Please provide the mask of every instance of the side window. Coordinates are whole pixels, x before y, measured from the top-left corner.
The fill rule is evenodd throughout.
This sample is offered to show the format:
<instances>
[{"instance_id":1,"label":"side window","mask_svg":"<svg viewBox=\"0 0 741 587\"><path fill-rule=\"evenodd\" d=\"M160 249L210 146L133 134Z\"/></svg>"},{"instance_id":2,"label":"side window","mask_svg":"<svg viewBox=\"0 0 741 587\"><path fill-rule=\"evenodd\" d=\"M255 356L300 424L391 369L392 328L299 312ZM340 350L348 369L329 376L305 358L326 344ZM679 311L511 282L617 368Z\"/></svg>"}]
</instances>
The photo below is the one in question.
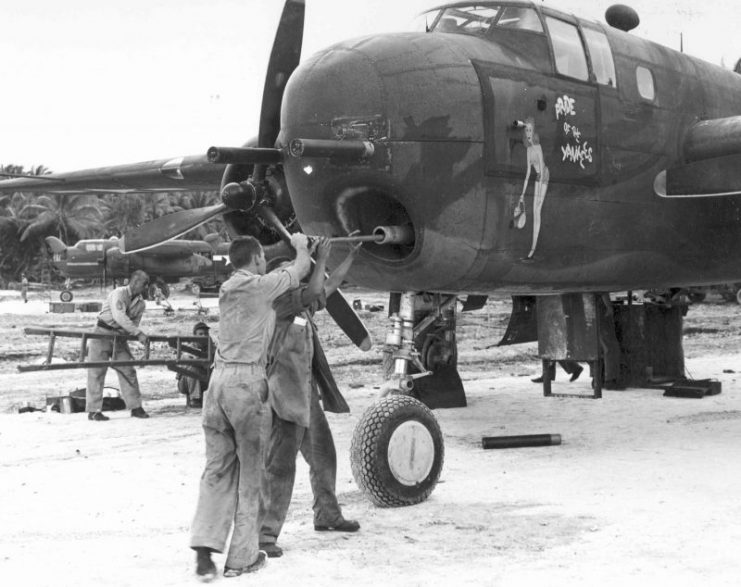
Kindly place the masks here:
<instances>
[{"instance_id":1,"label":"side window","mask_svg":"<svg viewBox=\"0 0 741 587\"><path fill-rule=\"evenodd\" d=\"M638 66L636 69L636 79L638 91L641 97L647 100L653 101L655 97L655 91L653 75L650 70L642 66Z\"/></svg>"},{"instance_id":2,"label":"side window","mask_svg":"<svg viewBox=\"0 0 741 587\"><path fill-rule=\"evenodd\" d=\"M510 6L503 8L502 14L497 22L497 26L505 28L509 28L539 32L544 32L536 11L530 8Z\"/></svg>"},{"instance_id":3,"label":"side window","mask_svg":"<svg viewBox=\"0 0 741 587\"><path fill-rule=\"evenodd\" d=\"M596 80L600 84L616 87L616 79L615 68L611 50L606 35L600 31L584 28L583 30L587 45L589 51Z\"/></svg>"},{"instance_id":4,"label":"side window","mask_svg":"<svg viewBox=\"0 0 741 587\"><path fill-rule=\"evenodd\" d=\"M546 20L552 42L557 72L576 79L586 81L588 80L588 70L585 52L576 26L548 16Z\"/></svg>"}]
</instances>

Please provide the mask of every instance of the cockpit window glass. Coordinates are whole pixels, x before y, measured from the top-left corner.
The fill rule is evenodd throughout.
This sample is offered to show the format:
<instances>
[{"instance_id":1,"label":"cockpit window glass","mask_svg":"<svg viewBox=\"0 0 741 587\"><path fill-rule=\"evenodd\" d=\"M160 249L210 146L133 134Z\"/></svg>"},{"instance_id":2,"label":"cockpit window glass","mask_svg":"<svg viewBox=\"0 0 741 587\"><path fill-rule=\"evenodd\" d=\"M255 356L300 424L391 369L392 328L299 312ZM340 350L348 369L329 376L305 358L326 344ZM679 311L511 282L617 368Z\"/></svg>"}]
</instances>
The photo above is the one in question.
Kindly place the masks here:
<instances>
[{"instance_id":1,"label":"cockpit window glass","mask_svg":"<svg viewBox=\"0 0 741 587\"><path fill-rule=\"evenodd\" d=\"M419 19L426 23L426 29L432 32L455 33L482 35L492 32L499 28L514 30L520 30L544 33L540 19L536 11L530 7L488 5L484 6L473 4L472 5L441 8L421 14Z\"/></svg>"},{"instance_id":2,"label":"cockpit window glass","mask_svg":"<svg viewBox=\"0 0 741 587\"><path fill-rule=\"evenodd\" d=\"M439 19L434 28L435 32L453 33L476 34L486 33L489 29L492 23L496 18L500 8L496 6L463 6L465 7L448 8L444 9Z\"/></svg>"},{"instance_id":3,"label":"cockpit window glass","mask_svg":"<svg viewBox=\"0 0 741 587\"><path fill-rule=\"evenodd\" d=\"M500 27L532 31L539 32L543 32L542 24L535 10L529 8L512 6L503 8L502 13L496 24Z\"/></svg>"},{"instance_id":4,"label":"cockpit window glass","mask_svg":"<svg viewBox=\"0 0 741 587\"><path fill-rule=\"evenodd\" d=\"M597 83L614 87L616 87L616 79L615 68L611 50L606 35L600 31L584 28L583 31L592 62L593 69Z\"/></svg>"},{"instance_id":5,"label":"cockpit window glass","mask_svg":"<svg viewBox=\"0 0 741 587\"><path fill-rule=\"evenodd\" d=\"M638 91L641 96L642 97L647 100L653 101L655 97L655 89L653 75L650 70L639 65L636 70L636 78Z\"/></svg>"},{"instance_id":6,"label":"cockpit window glass","mask_svg":"<svg viewBox=\"0 0 741 587\"><path fill-rule=\"evenodd\" d=\"M576 26L548 16L546 20L553 47L557 72L579 80L588 80L588 70L585 52Z\"/></svg>"}]
</instances>

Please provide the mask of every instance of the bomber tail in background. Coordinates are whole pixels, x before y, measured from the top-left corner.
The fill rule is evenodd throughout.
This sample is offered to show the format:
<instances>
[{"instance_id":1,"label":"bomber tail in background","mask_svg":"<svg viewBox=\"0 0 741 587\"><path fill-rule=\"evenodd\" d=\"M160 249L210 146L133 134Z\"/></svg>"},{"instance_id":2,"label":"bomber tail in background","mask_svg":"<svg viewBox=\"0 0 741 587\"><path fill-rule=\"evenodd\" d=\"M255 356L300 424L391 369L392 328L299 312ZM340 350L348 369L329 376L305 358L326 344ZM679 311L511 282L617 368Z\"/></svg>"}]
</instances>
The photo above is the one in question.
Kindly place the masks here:
<instances>
[{"instance_id":1,"label":"bomber tail in background","mask_svg":"<svg viewBox=\"0 0 741 587\"><path fill-rule=\"evenodd\" d=\"M53 254L63 253L68 247L58 238L53 236L49 236L45 238L45 242Z\"/></svg>"}]
</instances>

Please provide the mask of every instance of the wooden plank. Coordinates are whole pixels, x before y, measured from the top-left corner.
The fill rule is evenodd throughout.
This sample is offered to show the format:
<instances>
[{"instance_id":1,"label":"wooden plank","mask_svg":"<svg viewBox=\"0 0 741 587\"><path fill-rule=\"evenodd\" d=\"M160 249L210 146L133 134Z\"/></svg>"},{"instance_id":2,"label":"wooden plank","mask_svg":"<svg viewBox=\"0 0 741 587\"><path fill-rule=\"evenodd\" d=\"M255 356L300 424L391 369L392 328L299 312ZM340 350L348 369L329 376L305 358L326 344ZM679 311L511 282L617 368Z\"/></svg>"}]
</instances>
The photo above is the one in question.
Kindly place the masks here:
<instances>
[{"instance_id":1,"label":"wooden plank","mask_svg":"<svg viewBox=\"0 0 741 587\"><path fill-rule=\"evenodd\" d=\"M107 361L58 363L34 365L20 365L17 367L19 372L45 371L58 370L67 370L85 368L106 367L115 368L121 366L136 366L140 367L153 366L199 365L202 366L210 366L210 361L203 359L151 359L149 360L117 361Z\"/></svg>"}]
</instances>

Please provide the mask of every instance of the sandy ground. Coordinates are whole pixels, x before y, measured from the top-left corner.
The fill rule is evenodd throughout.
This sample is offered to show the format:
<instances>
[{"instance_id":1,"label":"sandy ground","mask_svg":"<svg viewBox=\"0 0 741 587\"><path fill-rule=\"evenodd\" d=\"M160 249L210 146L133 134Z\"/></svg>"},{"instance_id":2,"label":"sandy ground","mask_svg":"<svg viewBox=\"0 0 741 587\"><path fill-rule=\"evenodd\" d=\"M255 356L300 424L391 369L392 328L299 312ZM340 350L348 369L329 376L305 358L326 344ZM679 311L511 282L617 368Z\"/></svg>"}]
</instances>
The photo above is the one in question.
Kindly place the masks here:
<instances>
[{"instance_id":1,"label":"sandy ground","mask_svg":"<svg viewBox=\"0 0 741 587\"><path fill-rule=\"evenodd\" d=\"M484 310L461 320L461 368L469 402L468 408L436 411L446 442L445 464L439 485L425 504L400 509L377 509L364 498L352 480L348 454L354 425L378 393L377 352L356 355L327 324L322 334L352 414L329 416L339 454L338 495L346 516L360 520L362 529L355 535L313 532L308 468L300 462L292 508L280 542L286 553L255 576L217 580L217 584L390 585L739 585L741 529L736 521L741 517L741 381L733 371L741 372L738 305L705 304L687 341L687 367L695 378L715 377L723 382L723 394L699 399L664 398L658 390L607 391L603 400L542 397L540 388L528 381L537 368L533 344L514 349L489 349L501 317L494 301ZM40 341L16 334L28 322L82 327L93 322L94 315L49 315L47 299L34 299L25 306L8 293L0 304L0 351L22 350L21 357L0 363L0 574L5 585L58 586L72 585L167 586L194 584L192 552L186 547L203 461L203 443L198 410L187 410L174 389L173 374L153 367L139 371L151 420L131 420L127 412L116 412L109 423L87 422L85 414L12 413L19 405L43 403L44 396L63 393L85 384L83 371L18 374L9 365L38 359ZM486 451L481 448L481 436L559 432L564 440L561 446ZM191 298L181 294L176 318L165 319L153 309L144 320L158 331L185 331L195 318ZM558 390L589 393L587 378L568 385L559 372ZM381 340L385 314L365 314L376 340ZM385 303L380 293L363 297Z\"/></svg>"}]
</instances>

